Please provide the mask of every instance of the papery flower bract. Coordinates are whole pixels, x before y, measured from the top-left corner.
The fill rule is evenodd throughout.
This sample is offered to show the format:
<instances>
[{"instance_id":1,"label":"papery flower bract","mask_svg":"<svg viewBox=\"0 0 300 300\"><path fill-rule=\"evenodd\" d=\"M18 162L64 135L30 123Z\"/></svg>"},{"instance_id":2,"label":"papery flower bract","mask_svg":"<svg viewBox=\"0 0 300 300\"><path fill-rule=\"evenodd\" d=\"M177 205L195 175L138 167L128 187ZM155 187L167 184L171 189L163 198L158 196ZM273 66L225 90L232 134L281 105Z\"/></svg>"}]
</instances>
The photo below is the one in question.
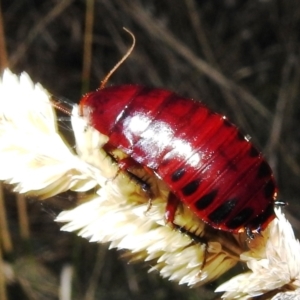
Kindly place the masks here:
<instances>
[{"instance_id":1,"label":"papery flower bract","mask_svg":"<svg viewBox=\"0 0 300 300\"><path fill-rule=\"evenodd\" d=\"M22 193L30 193L45 198L70 189L81 191L89 190L97 184L90 176L86 176L83 171L86 167L78 157L72 153L71 149L65 144L58 133L55 113L49 99L49 94L38 84L34 85L26 73L21 74L19 78L8 70L5 70L2 79L0 79L0 141L0 179L15 185L15 191Z\"/></svg>"},{"instance_id":2,"label":"papery flower bract","mask_svg":"<svg viewBox=\"0 0 300 300\"><path fill-rule=\"evenodd\" d=\"M275 209L277 218L271 222L267 230L263 232L261 237L255 238L253 242L249 244L250 251L246 252L241 255L241 260L247 263L250 271L235 277L218 287L216 292L224 292L223 299L248 299L252 297L264 294L271 291L282 290L295 290L300 288L300 245L298 240L296 240L291 226L284 216L280 209Z\"/></svg>"}]
</instances>

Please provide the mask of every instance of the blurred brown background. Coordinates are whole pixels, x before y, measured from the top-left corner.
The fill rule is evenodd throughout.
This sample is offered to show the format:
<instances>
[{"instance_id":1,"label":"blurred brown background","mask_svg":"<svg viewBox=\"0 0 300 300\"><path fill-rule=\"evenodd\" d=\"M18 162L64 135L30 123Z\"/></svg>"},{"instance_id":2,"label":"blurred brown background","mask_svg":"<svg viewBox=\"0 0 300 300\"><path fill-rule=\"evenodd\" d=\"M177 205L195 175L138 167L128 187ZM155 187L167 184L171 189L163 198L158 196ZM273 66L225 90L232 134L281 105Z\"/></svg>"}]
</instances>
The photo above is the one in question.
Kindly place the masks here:
<instances>
[{"instance_id":1,"label":"blurred brown background","mask_svg":"<svg viewBox=\"0 0 300 300\"><path fill-rule=\"evenodd\" d=\"M185 96L202 100L212 109L224 114L240 127L267 156L276 174L280 190L279 197L289 203L285 210L298 235L300 227L299 219L300 167L300 109L299 94L300 72L299 64L300 38L300 2L291 0L200 0L166 0L162 1L136 0L115 1L111 0L50 0L46 1L28 0L0 0L4 33L0 49L7 49L7 59L1 54L1 67L8 65L16 74L26 70L35 81L40 83L54 95L78 102L83 92L97 88L104 77L131 45L131 38L121 27L126 27L134 33L137 43L132 54L110 79L108 85L130 83L167 88ZM217 296L211 293L220 282L194 290L171 283L155 274L148 275L143 265L127 265L126 261L118 258L121 252L107 251L107 247L89 243L73 234L59 232L59 225L52 221L58 212L74 202L73 195L66 195L44 202L29 199L27 203L30 233L24 236L20 232L19 212L13 193L6 196L7 219L12 240L12 250L4 252L4 259L15 270L14 281L8 287L8 299L57 299L57 290L62 269L67 264L72 265L74 274L73 299L212 299ZM92 39L90 55L86 42ZM92 31L84 31L92 25ZM90 10L86 16L87 6Z\"/></svg>"}]
</instances>

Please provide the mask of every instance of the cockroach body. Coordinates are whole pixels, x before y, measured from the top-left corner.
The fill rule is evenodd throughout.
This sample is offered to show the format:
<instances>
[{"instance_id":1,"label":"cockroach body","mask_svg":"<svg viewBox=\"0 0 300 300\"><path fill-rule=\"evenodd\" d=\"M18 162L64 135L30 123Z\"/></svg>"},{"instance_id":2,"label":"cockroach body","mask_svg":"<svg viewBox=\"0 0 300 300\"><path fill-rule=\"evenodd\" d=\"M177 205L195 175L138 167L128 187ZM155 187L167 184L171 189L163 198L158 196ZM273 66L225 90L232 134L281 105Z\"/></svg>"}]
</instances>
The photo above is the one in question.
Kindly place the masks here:
<instances>
[{"instance_id":1,"label":"cockroach body","mask_svg":"<svg viewBox=\"0 0 300 300\"><path fill-rule=\"evenodd\" d=\"M241 133L236 126L231 123L223 116L210 110L201 102L185 98L167 90L146 88L141 86L131 85L103 88L84 96L80 103L80 110L83 117L87 119L88 123L103 134L109 137L107 149L120 149L130 157L130 161L151 170L168 185L171 190L166 208L166 220L173 223L178 202L181 201L186 205L200 218L214 228L235 233L246 231L250 234L265 229L269 222L275 217L274 210L275 199L277 194L277 188L271 168L258 150Z\"/></svg>"}]
</instances>

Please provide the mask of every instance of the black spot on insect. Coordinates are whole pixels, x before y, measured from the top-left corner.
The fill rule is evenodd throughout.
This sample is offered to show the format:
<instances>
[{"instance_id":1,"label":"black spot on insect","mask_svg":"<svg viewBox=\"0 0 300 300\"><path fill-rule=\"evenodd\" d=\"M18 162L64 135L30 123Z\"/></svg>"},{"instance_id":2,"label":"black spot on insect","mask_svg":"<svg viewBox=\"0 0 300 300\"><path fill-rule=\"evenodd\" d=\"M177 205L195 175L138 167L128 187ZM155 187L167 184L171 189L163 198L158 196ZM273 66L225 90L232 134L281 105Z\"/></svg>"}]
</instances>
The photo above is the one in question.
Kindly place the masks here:
<instances>
[{"instance_id":1,"label":"black spot on insect","mask_svg":"<svg viewBox=\"0 0 300 300\"><path fill-rule=\"evenodd\" d=\"M212 203L216 196L218 192L217 188L209 193L203 196L195 202L195 206L198 210L202 210L206 208Z\"/></svg>"},{"instance_id":2,"label":"black spot on insect","mask_svg":"<svg viewBox=\"0 0 300 300\"><path fill-rule=\"evenodd\" d=\"M250 218L253 213L253 209L249 207L247 207L242 210L234 217L229 221L226 224L227 227L231 229L235 229L240 227L241 226L245 223L246 223L249 218Z\"/></svg>"},{"instance_id":3,"label":"black spot on insect","mask_svg":"<svg viewBox=\"0 0 300 300\"><path fill-rule=\"evenodd\" d=\"M225 220L235 207L238 200L237 198L233 198L228 200L215 209L212 213L209 214L208 218L214 223L218 224Z\"/></svg>"},{"instance_id":4,"label":"black spot on insect","mask_svg":"<svg viewBox=\"0 0 300 300\"><path fill-rule=\"evenodd\" d=\"M186 172L185 168L181 168L177 170L172 174L171 179L174 183L175 182L181 179L185 173Z\"/></svg>"},{"instance_id":5,"label":"black spot on insect","mask_svg":"<svg viewBox=\"0 0 300 300\"><path fill-rule=\"evenodd\" d=\"M198 188L200 184L200 179L195 179L197 180L194 180L190 182L185 186L182 189L182 191L183 195L188 196L193 194Z\"/></svg>"},{"instance_id":6,"label":"black spot on insect","mask_svg":"<svg viewBox=\"0 0 300 300\"><path fill-rule=\"evenodd\" d=\"M251 157L255 157L259 156L259 151L253 146L252 145L249 151L249 154Z\"/></svg>"},{"instance_id":7,"label":"black spot on insect","mask_svg":"<svg viewBox=\"0 0 300 300\"><path fill-rule=\"evenodd\" d=\"M254 219L250 222L252 223L250 224L252 228L260 228L264 221L269 219L273 214L274 216L274 207L273 203L270 203L269 205L263 213L259 215Z\"/></svg>"},{"instance_id":8,"label":"black spot on insect","mask_svg":"<svg viewBox=\"0 0 300 300\"><path fill-rule=\"evenodd\" d=\"M260 165L258 170L258 174L257 174L259 178L269 177L270 176L272 172L269 166L266 161L263 161Z\"/></svg>"},{"instance_id":9,"label":"black spot on insect","mask_svg":"<svg viewBox=\"0 0 300 300\"><path fill-rule=\"evenodd\" d=\"M265 186L264 187L264 193L266 198L267 198L271 197L274 193L275 189L275 185L273 181L274 180L269 180Z\"/></svg>"}]
</instances>

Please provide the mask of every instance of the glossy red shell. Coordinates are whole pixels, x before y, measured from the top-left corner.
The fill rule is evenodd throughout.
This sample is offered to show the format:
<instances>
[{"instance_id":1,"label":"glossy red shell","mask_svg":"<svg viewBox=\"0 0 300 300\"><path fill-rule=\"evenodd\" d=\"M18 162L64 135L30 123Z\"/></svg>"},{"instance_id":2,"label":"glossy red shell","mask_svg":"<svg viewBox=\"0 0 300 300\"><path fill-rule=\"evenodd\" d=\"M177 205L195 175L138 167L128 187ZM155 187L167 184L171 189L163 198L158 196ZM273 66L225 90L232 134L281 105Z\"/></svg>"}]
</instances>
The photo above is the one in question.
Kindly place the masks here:
<instances>
[{"instance_id":1,"label":"glossy red shell","mask_svg":"<svg viewBox=\"0 0 300 300\"><path fill-rule=\"evenodd\" d=\"M109 147L121 149L137 162L151 169L168 184L170 190L200 218L215 228L233 232L242 232L246 226L251 231L264 229L274 217L274 205L277 189L271 169L261 154L240 132L237 128L221 115L213 112L200 102L184 98L172 92L161 89L151 89L139 86L128 85L107 88L87 94L81 101L80 106L83 115L93 127L109 137Z\"/></svg>"}]
</instances>

